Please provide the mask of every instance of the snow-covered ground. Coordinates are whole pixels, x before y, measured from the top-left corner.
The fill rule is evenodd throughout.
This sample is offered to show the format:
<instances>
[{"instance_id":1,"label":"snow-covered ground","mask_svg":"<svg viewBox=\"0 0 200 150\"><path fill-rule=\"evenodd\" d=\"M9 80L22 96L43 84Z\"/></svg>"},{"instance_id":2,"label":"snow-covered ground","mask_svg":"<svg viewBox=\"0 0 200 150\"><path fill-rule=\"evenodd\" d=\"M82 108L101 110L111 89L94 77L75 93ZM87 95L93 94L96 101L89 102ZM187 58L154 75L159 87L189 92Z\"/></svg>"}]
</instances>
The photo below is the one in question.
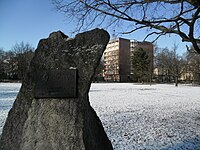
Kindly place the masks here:
<instances>
[{"instance_id":1,"label":"snow-covered ground","mask_svg":"<svg viewBox=\"0 0 200 150\"><path fill-rule=\"evenodd\" d=\"M95 109L103 124L106 132L116 150L122 150L147 149L145 150L168 149L170 150L175 149L179 150L194 149L200 149L200 87L185 86L181 85L178 88L173 85L139 85L119 83L111 83L109 84L92 84L90 95L90 100L91 104Z\"/></svg>"},{"instance_id":2,"label":"snow-covered ground","mask_svg":"<svg viewBox=\"0 0 200 150\"><path fill-rule=\"evenodd\" d=\"M196 87L180 85L178 88L173 85L140 85L128 83L97 83L92 85L89 95L91 104L95 109L103 124L106 132L113 145L115 150L132 150L136 149L157 150L164 149L168 150L178 149L176 150L196 149L200 149L200 87ZM14 100L20 87L20 84L6 83L0 83L0 133L8 112L11 107Z\"/></svg>"},{"instance_id":3,"label":"snow-covered ground","mask_svg":"<svg viewBox=\"0 0 200 150\"><path fill-rule=\"evenodd\" d=\"M13 103L21 86L21 84L19 83L0 83L0 133L1 135L3 126L5 123L8 112L12 106Z\"/></svg>"}]
</instances>

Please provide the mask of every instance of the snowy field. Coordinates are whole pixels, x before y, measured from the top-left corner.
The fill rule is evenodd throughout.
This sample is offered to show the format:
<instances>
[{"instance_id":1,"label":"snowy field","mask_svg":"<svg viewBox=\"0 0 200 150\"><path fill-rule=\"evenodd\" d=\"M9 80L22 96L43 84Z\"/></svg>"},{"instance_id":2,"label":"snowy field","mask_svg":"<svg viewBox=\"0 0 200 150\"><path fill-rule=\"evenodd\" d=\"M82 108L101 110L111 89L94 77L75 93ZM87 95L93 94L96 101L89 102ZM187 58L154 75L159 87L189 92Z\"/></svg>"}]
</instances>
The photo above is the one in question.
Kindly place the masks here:
<instances>
[{"instance_id":1,"label":"snowy field","mask_svg":"<svg viewBox=\"0 0 200 150\"><path fill-rule=\"evenodd\" d=\"M95 109L103 124L106 132L113 145L115 150L161 150L173 150L200 149L200 87L196 87L180 85L178 88L173 85L140 85L128 83L98 83L96 84L92 84L89 95L91 104ZM20 84L6 83L0 83L0 132L1 132L8 112L11 107L14 100L20 87Z\"/></svg>"},{"instance_id":2,"label":"snowy field","mask_svg":"<svg viewBox=\"0 0 200 150\"><path fill-rule=\"evenodd\" d=\"M116 150L133 150L137 149L142 150L161 150L177 150L200 149L200 87L185 86L181 85L178 88L173 85L138 85L118 83L110 84L92 84L90 95L90 101L92 105L101 119L108 136Z\"/></svg>"},{"instance_id":3,"label":"snowy field","mask_svg":"<svg viewBox=\"0 0 200 150\"><path fill-rule=\"evenodd\" d=\"M13 103L21 86L21 84L19 83L0 83L0 133L1 135L3 126L5 123L8 112L12 106Z\"/></svg>"}]
</instances>

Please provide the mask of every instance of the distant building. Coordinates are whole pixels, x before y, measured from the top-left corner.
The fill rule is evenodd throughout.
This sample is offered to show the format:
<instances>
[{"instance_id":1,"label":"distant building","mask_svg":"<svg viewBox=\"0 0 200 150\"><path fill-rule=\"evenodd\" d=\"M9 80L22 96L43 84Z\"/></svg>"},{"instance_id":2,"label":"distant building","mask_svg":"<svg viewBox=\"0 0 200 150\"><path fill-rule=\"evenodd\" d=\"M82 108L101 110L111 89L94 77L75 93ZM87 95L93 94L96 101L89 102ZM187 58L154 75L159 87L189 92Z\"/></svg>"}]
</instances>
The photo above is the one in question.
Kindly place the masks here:
<instances>
[{"instance_id":1,"label":"distant building","mask_svg":"<svg viewBox=\"0 0 200 150\"><path fill-rule=\"evenodd\" d=\"M152 69L153 71L153 47L152 43L148 42L138 42L138 41L121 38L118 38L111 40L108 44L104 53L104 79L107 81L112 81L125 82L130 81L131 69L132 71L133 66L131 66L131 57L133 53L133 51L139 48L143 48L147 53L149 57L150 62L150 66Z\"/></svg>"},{"instance_id":2,"label":"distant building","mask_svg":"<svg viewBox=\"0 0 200 150\"><path fill-rule=\"evenodd\" d=\"M109 42L104 53L104 79L107 81L117 81L124 82L128 81L130 73L130 40L128 39L120 38L116 38L118 39L114 39Z\"/></svg>"}]
</instances>

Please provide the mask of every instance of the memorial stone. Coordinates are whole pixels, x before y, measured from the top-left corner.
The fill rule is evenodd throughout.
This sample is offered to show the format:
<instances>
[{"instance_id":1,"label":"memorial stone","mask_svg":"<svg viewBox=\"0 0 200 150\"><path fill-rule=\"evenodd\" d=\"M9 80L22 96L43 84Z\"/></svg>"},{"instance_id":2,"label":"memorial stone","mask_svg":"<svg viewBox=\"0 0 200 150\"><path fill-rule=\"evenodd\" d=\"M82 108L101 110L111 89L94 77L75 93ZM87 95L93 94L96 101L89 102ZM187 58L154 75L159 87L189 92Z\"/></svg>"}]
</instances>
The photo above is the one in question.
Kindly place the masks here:
<instances>
[{"instance_id":1,"label":"memorial stone","mask_svg":"<svg viewBox=\"0 0 200 150\"><path fill-rule=\"evenodd\" d=\"M11 110L10 111L3 130L0 142L0 149L5 150L113 150L111 143L106 134L100 120L91 106L90 106L88 94L93 76L103 53L109 40L109 35L105 30L99 29L94 29L94 30L78 34L74 39L70 38L61 32L60 31L51 33L49 37L40 41L36 50L25 79Z\"/></svg>"}]
</instances>

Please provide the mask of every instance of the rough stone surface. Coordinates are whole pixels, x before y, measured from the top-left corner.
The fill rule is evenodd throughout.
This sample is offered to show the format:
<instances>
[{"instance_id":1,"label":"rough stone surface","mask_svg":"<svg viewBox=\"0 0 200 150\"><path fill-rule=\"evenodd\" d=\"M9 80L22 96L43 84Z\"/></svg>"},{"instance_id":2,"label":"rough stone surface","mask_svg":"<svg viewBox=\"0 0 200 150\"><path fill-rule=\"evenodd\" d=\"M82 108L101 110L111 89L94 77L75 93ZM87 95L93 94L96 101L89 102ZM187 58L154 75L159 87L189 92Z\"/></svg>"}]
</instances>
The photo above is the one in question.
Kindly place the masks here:
<instances>
[{"instance_id":1,"label":"rough stone surface","mask_svg":"<svg viewBox=\"0 0 200 150\"><path fill-rule=\"evenodd\" d=\"M49 38L40 40L29 70L18 95L11 110L10 111L5 125L3 131L1 139L1 149L8 150L86 150L108 150L113 149L110 141L109 141L100 121L95 112L90 105L88 94L94 72L99 63L100 59L109 40L109 34L105 31L100 29L96 29L91 31L79 34L73 39L69 38L60 31L56 32L50 34ZM34 88L36 81L40 80L40 77L44 77L47 71L54 69L58 69L65 70L63 69L77 68L78 72L78 98L68 98L58 99L54 98L38 99L34 99Z\"/></svg>"}]
</instances>

